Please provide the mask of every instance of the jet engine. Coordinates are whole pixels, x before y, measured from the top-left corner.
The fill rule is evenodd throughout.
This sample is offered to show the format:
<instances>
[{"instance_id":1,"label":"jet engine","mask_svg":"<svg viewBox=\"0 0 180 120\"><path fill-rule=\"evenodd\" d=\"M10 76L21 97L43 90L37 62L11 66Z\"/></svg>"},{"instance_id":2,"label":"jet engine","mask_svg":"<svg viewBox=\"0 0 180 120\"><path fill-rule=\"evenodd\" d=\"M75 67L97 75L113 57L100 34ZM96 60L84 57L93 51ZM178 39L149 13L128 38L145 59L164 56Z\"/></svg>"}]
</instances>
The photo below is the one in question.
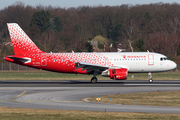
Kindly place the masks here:
<instances>
[{"instance_id":1,"label":"jet engine","mask_svg":"<svg viewBox=\"0 0 180 120\"><path fill-rule=\"evenodd\" d=\"M109 69L102 72L102 76L109 77L112 79L117 80L123 80L127 79L128 72L127 69L123 68L118 68L120 69Z\"/></svg>"}]
</instances>

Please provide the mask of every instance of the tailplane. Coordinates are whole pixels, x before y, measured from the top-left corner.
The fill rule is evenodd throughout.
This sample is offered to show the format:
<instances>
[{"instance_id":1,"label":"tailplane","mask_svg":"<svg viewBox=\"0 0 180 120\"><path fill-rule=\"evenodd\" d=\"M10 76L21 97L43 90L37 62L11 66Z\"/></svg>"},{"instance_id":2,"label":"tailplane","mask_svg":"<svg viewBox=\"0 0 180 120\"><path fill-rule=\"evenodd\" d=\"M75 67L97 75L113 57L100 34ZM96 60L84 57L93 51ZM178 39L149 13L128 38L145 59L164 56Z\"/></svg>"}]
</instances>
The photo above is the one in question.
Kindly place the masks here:
<instances>
[{"instance_id":1,"label":"tailplane","mask_svg":"<svg viewBox=\"0 0 180 120\"><path fill-rule=\"evenodd\" d=\"M7 23L8 28L10 35L12 43L14 50L15 55L21 54L25 54L28 53L30 54L33 53L31 54L36 53L45 53L39 49L34 43L21 28L17 23Z\"/></svg>"}]
</instances>

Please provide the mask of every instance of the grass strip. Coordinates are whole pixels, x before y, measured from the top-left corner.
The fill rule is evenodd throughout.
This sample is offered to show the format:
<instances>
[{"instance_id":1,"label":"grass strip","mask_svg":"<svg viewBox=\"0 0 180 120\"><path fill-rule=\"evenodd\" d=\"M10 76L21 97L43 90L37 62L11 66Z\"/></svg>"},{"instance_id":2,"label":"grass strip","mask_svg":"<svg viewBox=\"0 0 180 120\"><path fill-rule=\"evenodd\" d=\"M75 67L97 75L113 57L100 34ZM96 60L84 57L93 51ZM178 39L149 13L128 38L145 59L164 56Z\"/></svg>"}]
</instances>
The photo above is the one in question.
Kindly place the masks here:
<instances>
[{"instance_id":1,"label":"grass strip","mask_svg":"<svg viewBox=\"0 0 180 120\"><path fill-rule=\"evenodd\" d=\"M91 79L93 75L73 74L60 73L44 71L42 70L37 70L35 71L1 71L0 74L0 80L89 80ZM153 80L179 80L180 76L180 71L176 72L173 72L169 71L171 72L155 73L153 75ZM128 75L128 79L126 80L148 80L148 76L147 73L139 73L141 74L135 73L129 73ZM97 80L110 80L110 78L108 77L103 77L100 75L96 77L99 79ZM132 79L132 74L135 77L133 78Z\"/></svg>"},{"instance_id":2,"label":"grass strip","mask_svg":"<svg viewBox=\"0 0 180 120\"><path fill-rule=\"evenodd\" d=\"M179 120L180 118L180 114L168 114L150 113L134 113L116 112L108 112L108 108L107 111L107 112L87 111L68 110L54 110L36 109L20 108L16 108L0 107L0 119L3 120L33 120L51 120L49 119L58 120L58 119L65 120L95 120L93 119L100 120L111 120L109 119L117 120L121 119L125 120L129 120L148 119L148 120L150 119L155 120L153 119L164 120Z\"/></svg>"},{"instance_id":3,"label":"grass strip","mask_svg":"<svg viewBox=\"0 0 180 120\"><path fill-rule=\"evenodd\" d=\"M162 92L158 91L156 92L147 92L141 93L123 94L110 95L104 96L98 96L101 98L100 102L111 103L115 104L132 105L142 105L159 106L167 106L180 107L180 91L172 91ZM96 101L96 98L98 97L93 97L89 99L92 101Z\"/></svg>"}]
</instances>

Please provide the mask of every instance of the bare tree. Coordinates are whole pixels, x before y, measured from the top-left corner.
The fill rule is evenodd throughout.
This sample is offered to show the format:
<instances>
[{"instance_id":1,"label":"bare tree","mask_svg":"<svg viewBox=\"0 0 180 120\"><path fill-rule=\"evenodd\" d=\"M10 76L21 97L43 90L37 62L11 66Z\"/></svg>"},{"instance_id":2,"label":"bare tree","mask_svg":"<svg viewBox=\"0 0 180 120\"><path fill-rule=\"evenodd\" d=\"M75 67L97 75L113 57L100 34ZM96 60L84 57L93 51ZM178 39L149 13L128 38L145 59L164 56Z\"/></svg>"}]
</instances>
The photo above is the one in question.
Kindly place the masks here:
<instances>
[{"instance_id":1,"label":"bare tree","mask_svg":"<svg viewBox=\"0 0 180 120\"><path fill-rule=\"evenodd\" d=\"M134 48L133 49L132 43L136 38L136 33L137 35L136 30L137 32L137 26L135 24L134 20L130 20L129 23L130 24L125 24L124 26L124 30L122 32L125 42L126 40L128 44L132 52L133 52Z\"/></svg>"}]
</instances>

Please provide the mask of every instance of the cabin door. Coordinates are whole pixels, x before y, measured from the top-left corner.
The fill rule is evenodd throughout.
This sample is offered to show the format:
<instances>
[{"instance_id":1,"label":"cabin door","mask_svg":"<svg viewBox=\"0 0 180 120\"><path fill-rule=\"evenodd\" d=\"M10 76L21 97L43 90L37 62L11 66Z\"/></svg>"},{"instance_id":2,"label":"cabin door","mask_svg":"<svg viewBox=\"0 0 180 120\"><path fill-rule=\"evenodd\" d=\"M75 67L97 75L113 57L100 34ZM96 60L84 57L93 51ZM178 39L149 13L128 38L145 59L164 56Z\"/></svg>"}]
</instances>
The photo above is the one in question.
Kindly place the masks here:
<instances>
[{"instance_id":1,"label":"cabin door","mask_svg":"<svg viewBox=\"0 0 180 120\"><path fill-rule=\"evenodd\" d=\"M148 65L154 65L154 55L152 54L148 54Z\"/></svg>"}]
</instances>

